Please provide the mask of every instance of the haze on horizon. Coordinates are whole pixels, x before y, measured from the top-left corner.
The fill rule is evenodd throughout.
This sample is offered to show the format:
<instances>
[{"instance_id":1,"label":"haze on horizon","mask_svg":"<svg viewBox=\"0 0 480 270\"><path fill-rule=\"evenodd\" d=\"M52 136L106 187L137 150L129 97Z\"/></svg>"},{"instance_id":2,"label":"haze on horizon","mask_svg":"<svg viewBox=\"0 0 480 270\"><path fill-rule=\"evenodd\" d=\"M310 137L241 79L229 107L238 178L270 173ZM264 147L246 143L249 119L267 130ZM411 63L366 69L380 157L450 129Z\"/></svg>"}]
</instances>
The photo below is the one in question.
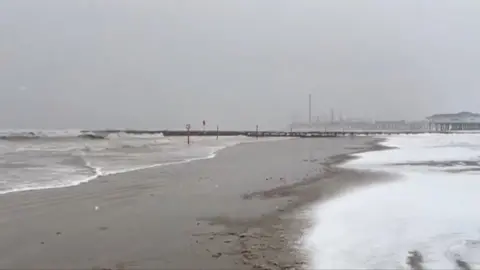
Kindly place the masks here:
<instances>
[{"instance_id":1,"label":"haze on horizon","mask_svg":"<svg viewBox=\"0 0 480 270\"><path fill-rule=\"evenodd\" d=\"M256 124L269 128L284 128L293 118L306 119L308 114L308 93L313 94L313 116L328 114L333 107L345 116L366 117L380 119L421 119L433 113L454 112L467 110L477 112L480 98L480 77L476 74L480 67L480 2L473 0L448 1L444 0L365 1L347 0L302 1L274 0L255 1L251 0L165 0L159 1L137 0L41 0L2 0L0 6L0 128L101 128L114 127L145 128L181 128L187 123L198 126L204 118L212 126L219 124L223 128L253 128Z\"/></svg>"}]
</instances>

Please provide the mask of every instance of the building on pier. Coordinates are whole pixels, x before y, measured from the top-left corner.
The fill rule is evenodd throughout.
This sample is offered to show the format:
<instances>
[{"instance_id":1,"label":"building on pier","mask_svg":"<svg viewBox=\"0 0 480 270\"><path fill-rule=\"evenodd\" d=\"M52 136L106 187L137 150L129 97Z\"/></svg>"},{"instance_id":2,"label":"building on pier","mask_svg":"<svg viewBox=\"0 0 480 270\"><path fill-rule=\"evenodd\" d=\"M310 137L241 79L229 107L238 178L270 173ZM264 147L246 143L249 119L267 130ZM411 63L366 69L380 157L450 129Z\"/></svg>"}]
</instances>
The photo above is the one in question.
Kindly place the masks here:
<instances>
[{"instance_id":1,"label":"building on pier","mask_svg":"<svg viewBox=\"0 0 480 270\"><path fill-rule=\"evenodd\" d=\"M454 114L437 114L427 117L429 124L429 129L436 131L448 131L471 130L480 130L480 114L476 113L466 112L462 112Z\"/></svg>"}]
</instances>

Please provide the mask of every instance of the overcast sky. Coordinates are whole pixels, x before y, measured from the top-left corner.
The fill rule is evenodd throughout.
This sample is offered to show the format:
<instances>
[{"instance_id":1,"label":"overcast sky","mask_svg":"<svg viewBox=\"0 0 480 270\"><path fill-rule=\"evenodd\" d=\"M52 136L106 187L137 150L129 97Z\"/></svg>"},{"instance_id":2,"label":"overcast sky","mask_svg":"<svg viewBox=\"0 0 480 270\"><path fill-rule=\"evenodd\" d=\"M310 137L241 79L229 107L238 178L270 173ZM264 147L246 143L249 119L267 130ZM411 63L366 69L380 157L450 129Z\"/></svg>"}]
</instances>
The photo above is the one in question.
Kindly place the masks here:
<instances>
[{"instance_id":1,"label":"overcast sky","mask_svg":"<svg viewBox=\"0 0 480 270\"><path fill-rule=\"evenodd\" d=\"M421 119L430 114L468 110L480 112L480 1L474 0L402 0L394 1L372 0L120 0L0 0L0 128L100 128L113 127L152 128L177 128L189 123L197 127L204 118L211 127L217 124L224 128L254 128L257 123L263 127L282 128L294 118L307 120L308 112L308 93L313 95L313 115L328 115L331 107L345 116L384 119Z\"/></svg>"}]
</instances>

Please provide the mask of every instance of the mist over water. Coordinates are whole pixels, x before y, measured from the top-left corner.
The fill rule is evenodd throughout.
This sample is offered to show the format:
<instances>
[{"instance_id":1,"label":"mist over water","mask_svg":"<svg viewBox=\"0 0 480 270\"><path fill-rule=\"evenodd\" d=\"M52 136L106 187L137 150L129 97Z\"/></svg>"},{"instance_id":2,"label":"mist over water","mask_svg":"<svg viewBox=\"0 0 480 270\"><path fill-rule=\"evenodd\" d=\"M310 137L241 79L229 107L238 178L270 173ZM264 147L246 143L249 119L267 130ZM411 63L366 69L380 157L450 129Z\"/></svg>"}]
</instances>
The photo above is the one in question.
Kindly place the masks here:
<instances>
[{"instance_id":1,"label":"mist over water","mask_svg":"<svg viewBox=\"0 0 480 270\"><path fill-rule=\"evenodd\" d=\"M358 154L359 158L344 165L349 168L388 172L398 175L399 179L356 190L314 207L311 213L314 225L305 238L305 247L310 255L312 269L383 269L404 268L408 251L416 249L423 254L426 269L453 269L455 256L459 257L474 266L480 264L480 246L478 242L465 243L465 241L480 239L480 217L477 209L480 202L479 164L480 160L480 134L455 134L453 135L414 135L390 137L385 144L399 148L376 152Z\"/></svg>"}]
</instances>

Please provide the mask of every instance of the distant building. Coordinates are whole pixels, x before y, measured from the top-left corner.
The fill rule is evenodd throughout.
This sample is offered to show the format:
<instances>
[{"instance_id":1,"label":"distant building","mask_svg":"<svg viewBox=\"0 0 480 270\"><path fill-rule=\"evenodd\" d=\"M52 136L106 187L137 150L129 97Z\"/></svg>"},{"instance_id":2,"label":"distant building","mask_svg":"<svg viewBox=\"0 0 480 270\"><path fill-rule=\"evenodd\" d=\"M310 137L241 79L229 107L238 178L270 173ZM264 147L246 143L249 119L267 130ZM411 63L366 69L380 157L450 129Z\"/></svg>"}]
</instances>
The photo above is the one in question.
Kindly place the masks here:
<instances>
[{"instance_id":1,"label":"distant building","mask_svg":"<svg viewBox=\"0 0 480 270\"><path fill-rule=\"evenodd\" d=\"M421 121L412 121L408 122L409 130L414 130L418 131L422 130L425 131L429 130L429 122L425 120Z\"/></svg>"},{"instance_id":2,"label":"distant building","mask_svg":"<svg viewBox=\"0 0 480 270\"><path fill-rule=\"evenodd\" d=\"M298 131L301 130L332 131L373 131L377 130L388 131L427 131L429 128L429 121L408 121L402 120L380 121L372 121L357 119L359 120L346 119L348 120L332 122L326 121L320 121L312 122L311 124L303 122L295 122L289 125L289 129Z\"/></svg>"},{"instance_id":3,"label":"distant building","mask_svg":"<svg viewBox=\"0 0 480 270\"><path fill-rule=\"evenodd\" d=\"M480 114L476 113L466 112L462 112L454 114L437 114L427 117L429 124L429 129L437 131L462 130L480 130Z\"/></svg>"},{"instance_id":4,"label":"distant building","mask_svg":"<svg viewBox=\"0 0 480 270\"><path fill-rule=\"evenodd\" d=\"M375 128L379 130L399 130L408 129L408 125L407 125L406 121L402 120L396 120L392 121L375 121Z\"/></svg>"}]
</instances>

